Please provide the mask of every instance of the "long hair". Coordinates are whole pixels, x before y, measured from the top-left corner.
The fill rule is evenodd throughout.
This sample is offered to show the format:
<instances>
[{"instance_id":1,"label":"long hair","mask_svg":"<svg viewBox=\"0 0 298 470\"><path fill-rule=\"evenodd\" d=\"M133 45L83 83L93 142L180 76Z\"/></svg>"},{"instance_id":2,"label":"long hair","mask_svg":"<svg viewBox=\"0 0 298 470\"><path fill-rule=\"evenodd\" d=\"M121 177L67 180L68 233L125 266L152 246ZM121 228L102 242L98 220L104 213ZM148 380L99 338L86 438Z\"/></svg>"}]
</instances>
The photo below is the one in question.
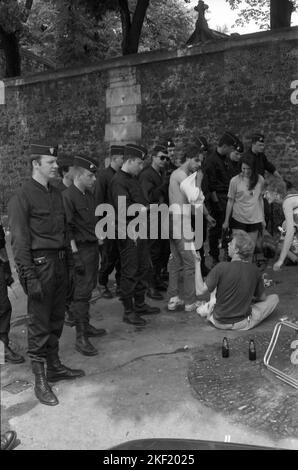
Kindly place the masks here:
<instances>
[{"instance_id":1,"label":"long hair","mask_svg":"<svg viewBox=\"0 0 298 470\"><path fill-rule=\"evenodd\" d=\"M241 159L241 171L242 169L242 164L244 163L249 166L249 167L251 170L251 175L249 179L249 190L253 190L255 187L259 179L259 176L257 172L256 171L254 163L254 159L252 156L248 155L244 155Z\"/></svg>"}]
</instances>

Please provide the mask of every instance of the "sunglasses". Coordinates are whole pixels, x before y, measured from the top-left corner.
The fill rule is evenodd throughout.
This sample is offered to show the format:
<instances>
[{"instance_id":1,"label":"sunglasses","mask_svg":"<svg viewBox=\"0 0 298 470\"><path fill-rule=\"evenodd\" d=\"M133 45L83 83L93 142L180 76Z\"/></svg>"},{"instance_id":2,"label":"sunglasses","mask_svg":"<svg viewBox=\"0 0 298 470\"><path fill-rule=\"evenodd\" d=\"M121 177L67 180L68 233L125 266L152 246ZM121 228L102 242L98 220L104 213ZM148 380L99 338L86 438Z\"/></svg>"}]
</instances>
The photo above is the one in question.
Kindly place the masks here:
<instances>
[{"instance_id":1,"label":"sunglasses","mask_svg":"<svg viewBox=\"0 0 298 470\"><path fill-rule=\"evenodd\" d=\"M167 156L161 155L163 156L158 157L160 158L160 160L164 161L165 160L170 161L170 158Z\"/></svg>"}]
</instances>

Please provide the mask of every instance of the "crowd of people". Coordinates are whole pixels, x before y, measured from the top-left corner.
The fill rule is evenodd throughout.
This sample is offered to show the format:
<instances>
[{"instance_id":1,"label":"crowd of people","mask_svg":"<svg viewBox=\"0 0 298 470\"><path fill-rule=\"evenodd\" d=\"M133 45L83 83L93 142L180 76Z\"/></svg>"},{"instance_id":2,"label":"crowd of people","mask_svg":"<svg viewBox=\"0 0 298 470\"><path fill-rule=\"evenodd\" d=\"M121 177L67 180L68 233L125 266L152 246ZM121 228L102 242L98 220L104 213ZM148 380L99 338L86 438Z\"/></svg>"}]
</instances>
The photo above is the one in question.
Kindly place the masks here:
<instances>
[{"instance_id":1,"label":"crowd of people","mask_svg":"<svg viewBox=\"0 0 298 470\"><path fill-rule=\"evenodd\" d=\"M49 384L61 380L80 378L86 374L83 370L69 368L60 361L59 342L65 324L76 328L75 349L84 356L97 356L98 351L90 338L105 336L106 329L96 328L90 322L90 302L94 289L99 286L103 297L108 299L114 296L109 284L109 276L115 271L116 293L123 306L123 321L131 325L146 326L146 316L160 314L160 308L149 304L147 298L167 302L168 311L202 312L205 305L197 297L209 292L213 301L209 303L205 316L216 328L246 330L254 327L274 310L279 300L276 294L266 296L261 272L255 262L255 254L258 241L269 227L268 223L273 203L282 204L286 225L286 235L273 268L279 270L290 253L298 219L298 194L287 194L287 184L264 153L264 135L253 134L250 148L246 150L238 137L226 131L212 151L205 137L199 136L188 146L175 146L172 139L157 143L149 154L146 148L136 144L110 146L109 166L101 170L97 159L86 154L70 155L59 154L57 145L41 142L30 143L28 159L33 175L12 195L7 208L13 258L21 285L28 298L28 353L35 379L35 395L42 404L53 406L60 402ZM5 233L1 224L0 229L0 336L5 348L5 361L14 364L24 362L24 358L9 346L11 307L7 290L13 281L5 244ZM208 267L204 256L208 245L211 262ZM264 179L266 170L271 176L268 185Z\"/></svg>"}]
</instances>

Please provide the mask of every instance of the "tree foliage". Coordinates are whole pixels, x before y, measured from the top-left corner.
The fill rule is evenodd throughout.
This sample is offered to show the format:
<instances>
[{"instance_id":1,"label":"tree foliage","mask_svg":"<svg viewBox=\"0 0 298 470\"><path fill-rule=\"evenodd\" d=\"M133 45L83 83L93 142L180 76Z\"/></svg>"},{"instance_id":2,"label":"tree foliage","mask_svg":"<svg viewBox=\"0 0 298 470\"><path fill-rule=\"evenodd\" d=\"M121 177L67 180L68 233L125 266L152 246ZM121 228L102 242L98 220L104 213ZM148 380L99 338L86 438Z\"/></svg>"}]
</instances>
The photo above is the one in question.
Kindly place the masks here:
<instances>
[{"instance_id":1,"label":"tree foliage","mask_svg":"<svg viewBox=\"0 0 298 470\"><path fill-rule=\"evenodd\" d=\"M123 54L121 43L123 39L122 24L117 2L107 2L105 7L98 8L101 2L86 0L57 0L50 2L43 0L35 0L28 23L30 34L23 35L22 44L28 47L34 52L56 61L58 65L69 66L95 62L111 57ZM193 28L193 19L189 15L183 3L178 0L153 0L148 6L142 27L142 32L137 47L137 51L147 51L164 48L176 48L184 44ZM137 2L133 0L130 3L130 21L132 21Z\"/></svg>"},{"instance_id":2,"label":"tree foliage","mask_svg":"<svg viewBox=\"0 0 298 470\"><path fill-rule=\"evenodd\" d=\"M225 0L229 4L233 10L238 10L238 17L236 21L236 25L241 27L250 22L253 22L260 27L260 29L270 29L270 9L271 11L273 0ZM298 5L297 0L293 0L294 7Z\"/></svg>"},{"instance_id":3,"label":"tree foliage","mask_svg":"<svg viewBox=\"0 0 298 470\"><path fill-rule=\"evenodd\" d=\"M25 24L28 18L32 6L33 0L20 1L14 0L0 0L0 47L3 49L6 61L6 76L14 76L20 74L20 60L19 39L25 28Z\"/></svg>"}]
</instances>

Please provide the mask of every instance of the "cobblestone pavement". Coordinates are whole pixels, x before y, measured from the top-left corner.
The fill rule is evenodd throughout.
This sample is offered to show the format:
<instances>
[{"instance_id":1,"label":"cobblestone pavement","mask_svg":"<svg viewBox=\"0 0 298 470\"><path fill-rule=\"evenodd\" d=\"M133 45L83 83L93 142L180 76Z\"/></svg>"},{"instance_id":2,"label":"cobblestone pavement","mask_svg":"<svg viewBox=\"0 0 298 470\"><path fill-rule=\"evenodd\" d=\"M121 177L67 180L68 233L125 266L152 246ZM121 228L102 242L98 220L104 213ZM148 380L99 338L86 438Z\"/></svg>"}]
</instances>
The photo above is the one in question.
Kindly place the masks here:
<instances>
[{"instance_id":1,"label":"cobblestone pavement","mask_svg":"<svg viewBox=\"0 0 298 470\"><path fill-rule=\"evenodd\" d=\"M189 380L199 400L214 410L222 412L235 422L244 424L258 432L267 432L272 438L289 437L296 437L298 428L298 390L277 379L273 373L266 368L263 362L263 358L271 338L270 333L255 333L249 332L243 336L236 338L230 338L227 330L225 334L229 341L230 353L229 358L223 358L221 352L221 343L210 345L194 350L192 360L189 369ZM290 345L298 338L298 333L294 330L290 332L281 332L271 360L276 367L298 380L298 366L291 364L289 355L291 351ZM248 357L248 348L250 338L255 341L257 356L257 361L250 361Z\"/></svg>"}]
</instances>

